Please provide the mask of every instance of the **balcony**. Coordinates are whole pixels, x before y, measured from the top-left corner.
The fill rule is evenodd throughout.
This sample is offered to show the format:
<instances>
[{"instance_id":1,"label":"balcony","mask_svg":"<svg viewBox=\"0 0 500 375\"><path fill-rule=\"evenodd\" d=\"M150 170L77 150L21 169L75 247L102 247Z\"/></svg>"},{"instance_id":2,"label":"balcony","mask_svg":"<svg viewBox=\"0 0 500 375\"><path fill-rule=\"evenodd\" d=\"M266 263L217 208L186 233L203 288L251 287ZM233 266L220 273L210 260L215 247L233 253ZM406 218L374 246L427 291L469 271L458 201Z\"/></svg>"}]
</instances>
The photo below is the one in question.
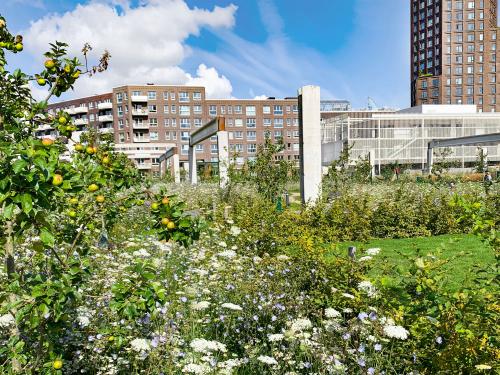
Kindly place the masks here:
<instances>
[{"instance_id":1,"label":"balcony","mask_svg":"<svg viewBox=\"0 0 500 375\"><path fill-rule=\"evenodd\" d=\"M148 114L148 110L146 109L132 109L132 115L135 116L147 116Z\"/></svg>"},{"instance_id":2,"label":"balcony","mask_svg":"<svg viewBox=\"0 0 500 375\"><path fill-rule=\"evenodd\" d=\"M112 122L113 120L113 115L102 115L98 116L99 123L100 122Z\"/></svg>"},{"instance_id":3,"label":"balcony","mask_svg":"<svg viewBox=\"0 0 500 375\"><path fill-rule=\"evenodd\" d=\"M79 107L77 107L73 108L73 113L76 114L84 114L88 113L88 108L83 106Z\"/></svg>"},{"instance_id":4,"label":"balcony","mask_svg":"<svg viewBox=\"0 0 500 375\"><path fill-rule=\"evenodd\" d=\"M79 118L81 119L76 119L74 120L74 124L77 126L86 125L90 124L89 123L88 119L83 119Z\"/></svg>"},{"instance_id":5,"label":"balcony","mask_svg":"<svg viewBox=\"0 0 500 375\"><path fill-rule=\"evenodd\" d=\"M141 164L136 164L136 167L141 170L147 170L151 169L152 165L151 163L139 163Z\"/></svg>"},{"instance_id":6,"label":"balcony","mask_svg":"<svg viewBox=\"0 0 500 375\"><path fill-rule=\"evenodd\" d=\"M139 95L141 96L137 95L139 96L131 96L131 101L134 102L147 102L148 99L146 95Z\"/></svg>"},{"instance_id":7,"label":"balcony","mask_svg":"<svg viewBox=\"0 0 500 375\"><path fill-rule=\"evenodd\" d=\"M110 102L105 102L103 103L99 103L97 107L98 107L98 110L107 110L112 109L112 103Z\"/></svg>"},{"instance_id":8,"label":"balcony","mask_svg":"<svg viewBox=\"0 0 500 375\"><path fill-rule=\"evenodd\" d=\"M150 138L148 137L134 137L133 139L134 143L148 143L150 142Z\"/></svg>"},{"instance_id":9,"label":"balcony","mask_svg":"<svg viewBox=\"0 0 500 375\"><path fill-rule=\"evenodd\" d=\"M149 124L147 123L133 123L133 129L149 129Z\"/></svg>"},{"instance_id":10,"label":"balcony","mask_svg":"<svg viewBox=\"0 0 500 375\"><path fill-rule=\"evenodd\" d=\"M106 127L102 128L99 128L99 132L104 133L112 133L114 132L114 128L112 127Z\"/></svg>"}]
</instances>

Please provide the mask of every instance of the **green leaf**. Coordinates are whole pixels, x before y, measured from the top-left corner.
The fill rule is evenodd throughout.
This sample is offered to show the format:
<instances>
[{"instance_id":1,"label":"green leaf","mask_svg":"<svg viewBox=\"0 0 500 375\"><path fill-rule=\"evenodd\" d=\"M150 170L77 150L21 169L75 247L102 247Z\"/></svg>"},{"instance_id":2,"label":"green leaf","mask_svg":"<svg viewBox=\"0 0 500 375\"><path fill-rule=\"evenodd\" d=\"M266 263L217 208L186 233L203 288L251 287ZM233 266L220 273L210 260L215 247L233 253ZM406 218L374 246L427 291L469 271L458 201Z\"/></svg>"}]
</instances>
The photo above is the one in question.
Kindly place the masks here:
<instances>
[{"instance_id":1,"label":"green leaf","mask_svg":"<svg viewBox=\"0 0 500 375\"><path fill-rule=\"evenodd\" d=\"M45 245L51 247L53 246L55 242L55 238L51 232L49 232L47 228L42 228L40 234L40 238Z\"/></svg>"},{"instance_id":2,"label":"green leaf","mask_svg":"<svg viewBox=\"0 0 500 375\"><path fill-rule=\"evenodd\" d=\"M17 159L12 165L13 171L17 174L27 166L29 164L23 159Z\"/></svg>"},{"instance_id":3,"label":"green leaf","mask_svg":"<svg viewBox=\"0 0 500 375\"><path fill-rule=\"evenodd\" d=\"M27 214L29 214L31 211L33 207L32 199L30 194L25 193L20 196L20 201L22 206L22 210Z\"/></svg>"},{"instance_id":4,"label":"green leaf","mask_svg":"<svg viewBox=\"0 0 500 375\"><path fill-rule=\"evenodd\" d=\"M11 219L13 215L14 209L15 207L13 203L9 204L4 208L3 215L5 219Z\"/></svg>"}]
</instances>

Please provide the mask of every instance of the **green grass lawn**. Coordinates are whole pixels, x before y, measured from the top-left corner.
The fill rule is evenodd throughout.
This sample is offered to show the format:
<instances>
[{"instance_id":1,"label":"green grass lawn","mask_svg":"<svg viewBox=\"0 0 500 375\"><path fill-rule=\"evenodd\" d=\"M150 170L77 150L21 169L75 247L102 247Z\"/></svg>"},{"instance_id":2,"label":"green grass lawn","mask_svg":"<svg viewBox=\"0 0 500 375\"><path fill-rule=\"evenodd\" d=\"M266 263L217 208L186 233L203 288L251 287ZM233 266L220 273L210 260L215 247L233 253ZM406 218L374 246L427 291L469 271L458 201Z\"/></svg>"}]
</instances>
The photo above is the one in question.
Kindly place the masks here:
<instances>
[{"instance_id":1,"label":"green grass lawn","mask_svg":"<svg viewBox=\"0 0 500 375\"><path fill-rule=\"evenodd\" d=\"M339 244L334 252L346 254L348 246L357 246L357 254L361 254L363 249L378 247L382 251L372 260L374 268L370 271L373 276L383 273L392 274L393 283L398 284L397 270L406 271L411 261L404 256L415 256L419 252L424 255L431 253L435 255L440 248L441 253L440 258L449 259L449 263L444 266L446 271L445 284L449 290L456 290L459 286L468 284L475 273L473 266L478 265L488 266L495 263L494 252L483 243L474 235L445 235L440 236L404 239L378 239L372 240L367 243L352 242Z\"/></svg>"}]
</instances>

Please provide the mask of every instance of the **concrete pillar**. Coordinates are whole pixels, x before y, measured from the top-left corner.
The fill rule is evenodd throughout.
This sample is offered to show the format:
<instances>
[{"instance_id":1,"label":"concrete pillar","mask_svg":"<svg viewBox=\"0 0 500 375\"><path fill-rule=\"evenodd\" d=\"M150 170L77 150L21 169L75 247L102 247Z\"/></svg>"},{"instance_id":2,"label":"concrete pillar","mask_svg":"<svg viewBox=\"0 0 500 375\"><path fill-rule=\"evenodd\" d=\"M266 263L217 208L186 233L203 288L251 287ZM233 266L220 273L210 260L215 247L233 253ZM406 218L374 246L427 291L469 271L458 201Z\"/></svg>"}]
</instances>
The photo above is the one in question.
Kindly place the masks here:
<instances>
[{"instance_id":1,"label":"concrete pillar","mask_svg":"<svg viewBox=\"0 0 500 375\"><path fill-rule=\"evenodd\" d=\"M484 166L485 170L488 170L488 149L485 147L481 147L480 149L480 153L481 151L484 162Z\"/></svg>"},{"instance_id":2,"label":"concrete pillar","mask_svg":"<svg viewBox=\"0 0 500 375\"><path fill-rule=\"evenodd\" d=\"M176 183L180 183L180 168L179 155L177 154L175 154L172 156L173 166L174 182Z\"/></svg>"},{"instance_id":3,"label":"concrete pillar","mask_svg":"<svg viewBox=\"0 0 500 375\"><path fill-rule=\"evenodd\" d=\"M196 153L195 146L190 146L189 149L189 170L190 182L193 186L197 184L197 166Z\"/></svg>"},{"instance_id":4,"label":"concrete pillar","mask_svg":"<svg viewBox=\"0 0 500 375\"><path fill-rule=\"evenodd\" d=\"M433 161L433 148L428 145L427 154L427 170L428 174L430 174L432 173Z\"/></svg>"},{"instance_id":5,"label":"concrete pillar","mask_svg":"<svg viewBox=\"0 0 500 375\"><path fill-rule=\"evenodd\" d=\"M228 181L229 154L229 140L227 131L217 131L218 149L218 156L220 187L224 188L227 185Z\"/></svg>"},{"instance_id":6,"label":"concrete pillar","mask_svg":"<svg viewBox=\"0 0 500 375\"><path fill-rule=\"evenodd\" d=\"M371 177L372 181L375 176L375 164L376 166L375 159L375 155L376 151L375 149L371 149L368 154L369 158L370 168L370 179Z\"/></svg>"},{"instance_id":7,"label":"concrete pillar","mask_svg":"<svg viewBox=\"0 0 500 375\"><path fill-rule=\"evenodd\" d=\"M321 147L320 101L320 88L317 86L304 86L298 91L299 99L299 119L300 153L301 195L303 204L313 203L321 196L322 170Z\"/></svg>"}]
</instances>

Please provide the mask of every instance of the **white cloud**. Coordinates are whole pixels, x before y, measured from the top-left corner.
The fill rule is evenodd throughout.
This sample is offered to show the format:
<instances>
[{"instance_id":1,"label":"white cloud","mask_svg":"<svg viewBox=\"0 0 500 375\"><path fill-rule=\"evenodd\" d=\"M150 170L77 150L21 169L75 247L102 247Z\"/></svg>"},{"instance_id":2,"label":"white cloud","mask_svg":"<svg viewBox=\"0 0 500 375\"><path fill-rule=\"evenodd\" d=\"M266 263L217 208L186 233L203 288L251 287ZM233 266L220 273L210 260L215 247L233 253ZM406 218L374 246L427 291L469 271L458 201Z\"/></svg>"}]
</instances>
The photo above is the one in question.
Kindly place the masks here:
<instances>
[{"instance_id":1,"label":"white cloud","mask_svg":"<svg viewBox=\"0 0 500 375\"><path fill-rule=\"evenodd\" d=\"M266 95L256 95L258 96L254 96L254 100L265 100L269 97Z\"/></svg>"},{"instance_id":2,"label":"white cloud","mask_svg":"<svg viewBox=\"0 0 500 375\"><path fill-rule=\"evenodd\" d=\"M106 48L112 56L108 71L91 78L84 77L77 82L75 89L79 96L105 92L117 85L152 82L158 84L202 84L207 87L207 97L231 97L232 84L214 68L210 68L203 64L198 67L197 76L193 76L182 69L180 65L191 51L184 43L189 36L198 36L203 28L209 28L213 30L228 29L234 27L236 6L216 7L211 10L188 7L184 0L144 0L139 7L131 7L129 0L113 0L109 1L93 1L85 5L79 5L72 11L62 14L50 14L32 23L29 29L24 32L26 50L41 61L43 52L47 49L48 43L58 40L68 42L70 55L81 55L80 49L86 41L94 47L91 57L94 62Z\"/></svg>"}]
</instances>

